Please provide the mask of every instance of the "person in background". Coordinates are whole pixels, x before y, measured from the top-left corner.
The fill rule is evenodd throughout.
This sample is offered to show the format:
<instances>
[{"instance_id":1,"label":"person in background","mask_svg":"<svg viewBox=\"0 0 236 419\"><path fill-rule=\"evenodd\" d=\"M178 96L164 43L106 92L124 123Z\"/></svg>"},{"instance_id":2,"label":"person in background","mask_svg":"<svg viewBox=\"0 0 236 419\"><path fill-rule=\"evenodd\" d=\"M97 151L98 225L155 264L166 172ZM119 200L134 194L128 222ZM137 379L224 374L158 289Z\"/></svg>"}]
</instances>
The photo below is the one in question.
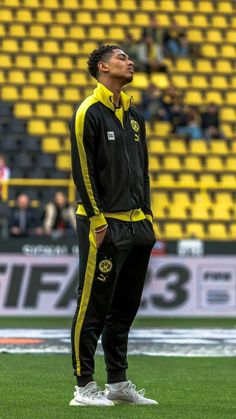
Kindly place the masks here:
<instances>
[{"instance_id":1,"label":"person in background","mask_svg":"<svg viewBox=\"0 0 236 419\"><path fill-rule=\"evenodd\" d=\"M203 132L204 138L209 141L209 140L214 139L219 139L224 138L224 137L220 129L219 112L218 108L214 103L210 103L207 107L206 109L201 112L201 125Z\"/></svg>"},{"instance_id":2,"label":"person in background","mask_svg":"<svg viewBox=\"0 0 236 419\"><path fill-rule=\"evenodd\" d=\"M144 37L149 36L152 38L153 43L155 43L158 50L158 55L163 59L164 57L163 46L164 30L160 27L157 19L155 16L151 16L150 21L150 25L146 27L143 28L142 33L142 38L146 38Z\"/></svg>"},{"instance_id":3,"label":"person in background","mask_svg":"<svg viewBox=\"0 0 236 419\"><path fill-rule=\"evenodd\" d=\"M153 72L167 72L167 67L164 62L164 58L162 52L157 43L152 37L149 33L143 35L138 45L138 61L141 67L141 71L143 71L149 74Z\"/></svg>"},{"instance_id":4,"label":"person in background","mask_svg":"<svg viewBox=\"0 0 236 419\"><path fill-rule=\"evenodd\" d=\"M43 223L44 233L51 235L54 231L54 233L58 233L62 235L65 234L73 234L76 229L75 211L73 207L69 204L65 194L59 191L54 194L54 199L45 206L44 214L43 219Z\"/></svg>"},{"instance_id":5,"label":"person in background","mask_svg":"<svg viewBox=\"0 0 236 419\"><path fill-rule=\"evenodd\" d=\"M126 51L127 54L132 61L135 62L135 70L137 71L141 71L141 69L138 60L138 51L137 44L133 37L132 33L127 30L125 32L125 38L123 42L121 44L121 48Z\"/></svg>"},{"instance_id":6,"label":"person in background","mask_svg":"<svg viewBox=\"0 0 236 419\"><path fill-rule=\"evenodd\" d=\"M151 121L159 120L163 121L167 120L167 115L166 111L163 107L162 98L163 93L161 89L157 87L154 83L150 83L147 89L142 92L141 109L141 111L146 121Z\"/></svg>"},{"instance_id":7,"label":"person in background","mask_svg":"<svg viewBox=\"0 0 236 419\"><path fill-rule=\"evenodd\" d=\"M172 17L171 21L171 25L168 27L164 33L163 40L164 47L165 53L166 56L175 57L179 57L180 55L180 40L179 42L180 37L185 36L186 39L186 37L184 32L182 29L178 24L176 20Z\"/></svg>"},{"instance_id":8,"label":"person in background","mask_svg":"<svg viewBox=\"0 0 236 419\"><path fill-rule=\"evenodd\" d=\"M30 199L28 195L22 192L16 199L16 206L11 209L9 220L9 231L11 236L18 237L27 237L40 234L43 232L40 223L39 216L36 209L32 208L30 205Z\"/></svg>"},{"instance_id":9,"label":"person in background","mask_svg":"<svg viewBox=\"0 0 236 419\"><path fill-rule=\"evenodd\" d=\"M10 177L10 170L7 165L5 157L2 155L0 155L0 201L2 197L2 182L8 180Z\"/></svg>"}]
</instances>

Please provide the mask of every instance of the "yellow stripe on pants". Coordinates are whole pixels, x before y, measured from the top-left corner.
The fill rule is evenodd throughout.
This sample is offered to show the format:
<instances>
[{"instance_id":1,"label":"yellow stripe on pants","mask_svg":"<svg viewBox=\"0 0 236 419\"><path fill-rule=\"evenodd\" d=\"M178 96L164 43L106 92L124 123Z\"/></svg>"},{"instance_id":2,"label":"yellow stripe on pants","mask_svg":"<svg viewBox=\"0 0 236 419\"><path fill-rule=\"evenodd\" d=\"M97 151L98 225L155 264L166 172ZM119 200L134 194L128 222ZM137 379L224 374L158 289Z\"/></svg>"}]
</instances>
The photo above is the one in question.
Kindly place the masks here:
<instances>
[{"instance_id":1,"label":"yellow stripe on pants","mask_svg":"<svg viewBox=\"0 0 236 419\"><path fill-rule=\"evenodd\" d=\"M83 290L80 305L80 307L76 321L74 339L74 343L76 363L76 372L78 376L81 375L80 355L79 351L80 343L80 337L83 324L87 309L90 297L94 276L96 265L97 248L94 233L90 227L89 239L90 245L84 282Z\"/></svg>"}]
</instances>

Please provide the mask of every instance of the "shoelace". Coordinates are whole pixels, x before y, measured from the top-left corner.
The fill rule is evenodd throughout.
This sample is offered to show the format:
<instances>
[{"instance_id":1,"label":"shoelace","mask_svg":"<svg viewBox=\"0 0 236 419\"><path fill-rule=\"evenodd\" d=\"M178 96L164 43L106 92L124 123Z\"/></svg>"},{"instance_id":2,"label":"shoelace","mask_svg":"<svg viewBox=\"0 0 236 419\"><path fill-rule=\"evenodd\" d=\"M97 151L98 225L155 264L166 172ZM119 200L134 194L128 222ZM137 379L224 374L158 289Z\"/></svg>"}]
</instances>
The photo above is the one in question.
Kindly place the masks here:
<instances>
[{"instance_id":1,"label":"shoelace","mask_svg":"<svg viewBox=\"0 0 236 419\"><path fill-rule=\"evenodd\" d=\"M100 399L104 397L104 392L97 386L95 387L94 387L90 389L85 390L83 393L84 396L89 396L94 399L96 398L100 398Z\"/></svg>"},{"instance_id":2,"label":"shoelace","mask_svg":"<svg viewBox=\"0 0 236 419\"><path fill-rule=\"evenodd\" d=\"M135 384L134 384L130 382L129 381L128 389L127 387L126 393L133 396L138 397L136 396L140 397L139 396L143 397L145 394L145 389L141 389L138 391L137 392L136 388Z\"/></svg>"}]
</instances>

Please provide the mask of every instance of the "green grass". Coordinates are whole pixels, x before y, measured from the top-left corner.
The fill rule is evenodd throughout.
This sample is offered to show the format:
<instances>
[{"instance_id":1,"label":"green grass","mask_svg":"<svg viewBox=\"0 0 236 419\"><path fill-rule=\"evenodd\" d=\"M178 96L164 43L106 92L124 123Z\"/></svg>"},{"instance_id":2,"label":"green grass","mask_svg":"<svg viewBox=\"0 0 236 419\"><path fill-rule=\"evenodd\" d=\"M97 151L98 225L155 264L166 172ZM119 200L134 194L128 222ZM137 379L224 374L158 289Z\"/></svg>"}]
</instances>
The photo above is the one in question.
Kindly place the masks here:
<instances>
[{"instance_id":1,"label":"green grass","mask_svg":"<svg viewBox=\"0 0 236 419\"><path fill-rule=\"evenodd\" d=\"M172 327L181 328L194 328L203 327L210 328L214 327L219 328L236 328L236 318L137 318L134 323L132 327L168 328ZM0 328L70 328L72 319L67 317L58 318L52 317L38 317L34 318L30 317L0 317Z\"/></svg>"},{"instance_id":2,"label":"green grass","mask_svg":"<svg viewBox=\"0 0 236 419\"><path fill-rule=\"evenodd\" d=\"M68 402L72 397L74 381L71 370L70 359L68 355L20 355L0 354L0 361L1 366L0 385L1 400L0 405L0 419L65 419L69 418L96 419L155 419L236 419L235 384L235 358L175 358L134 356L130 357L130 364L129 375L139 388L146 387L148 397L156 398L159 402L159 406L118 406L106 408L89 407L69 407ZM103 386L105 379L102 356L97 356L96 361L97 369L96 378L99 384Z\"/></svg>"}]
</instances>

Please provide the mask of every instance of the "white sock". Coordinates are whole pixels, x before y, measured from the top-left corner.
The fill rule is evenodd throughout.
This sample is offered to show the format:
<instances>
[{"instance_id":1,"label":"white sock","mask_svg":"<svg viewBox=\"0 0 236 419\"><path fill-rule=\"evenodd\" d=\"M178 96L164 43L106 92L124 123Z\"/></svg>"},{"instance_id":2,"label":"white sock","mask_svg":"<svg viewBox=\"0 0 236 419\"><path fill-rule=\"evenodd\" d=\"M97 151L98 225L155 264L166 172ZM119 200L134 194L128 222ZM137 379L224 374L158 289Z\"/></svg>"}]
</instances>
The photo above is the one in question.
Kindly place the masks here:
<instances>
[{"instance_id":1,"label":"white sock","mask_svg":"<svg viewBox=\"0 0 236 419\"><path fill-rule=\"evenodd\" d=\"M129 381L123 381L121 382L120 382L108 384L109 385L109 389L115 391L115 390L119 390L125 386L125 384Z\"/></svg>"}]
</instances>

